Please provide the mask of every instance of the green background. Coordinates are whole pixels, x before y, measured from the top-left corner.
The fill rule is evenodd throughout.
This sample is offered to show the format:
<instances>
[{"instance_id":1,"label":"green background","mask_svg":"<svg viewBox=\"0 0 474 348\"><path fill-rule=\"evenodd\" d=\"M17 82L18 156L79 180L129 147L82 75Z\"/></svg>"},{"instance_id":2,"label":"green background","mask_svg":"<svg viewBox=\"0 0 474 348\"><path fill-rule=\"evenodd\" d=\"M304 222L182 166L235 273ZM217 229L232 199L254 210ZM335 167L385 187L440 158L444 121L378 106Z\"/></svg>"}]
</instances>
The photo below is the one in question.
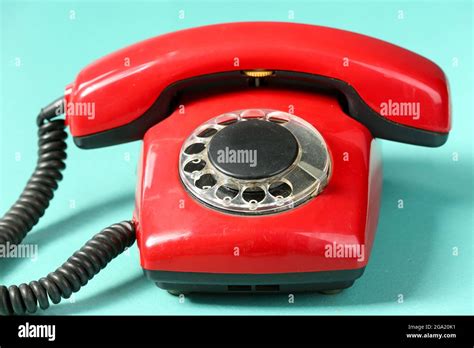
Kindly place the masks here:
<instances>
[{"instance_id":1,"label":"green background","mask_svg":"<svg viewBox=\"0 0 474 348\"><path fill-rule=\"evenodd\" d=\"M363 277L350 289L336 296L297 293L294 304L289 304L287 295L257 296L231 296L197 295L180 300L158 289L141 274L137 246L115 260L71 300L65 300L47 314L402 314L473 314L473 110L472 29L473 7L472 2L390 2L348 1L314 2L298 1L180 2L176 1L148 2L127 1L79 2L24 2L2 1L1 10L0 211L6 211L15 200L33 169L36 158L36 138L35 117L40 107L62 94L64 88L87 63L117 49L149 37L184 28L214 23L253 20L292 21L330 26L359 32L392 42L426 56L441 66L448 76L452 95L453 128L446 146L434 149L381 141L384 160L384 185L380 221L371 260ZM139 142L95 150L79 150L69 138L68 161L64 179L47 213L24 243L39 244L39 258L34 262L28 259L0 260L0 284L10 285L38 278L55 269L95 233L111 223L130 218L133 210ZM404 199L404 209L398 209L398 199ZM179 18L180 10L184 10L184 19ZM294 11L294 19L289 19L290 11Z\"/></svg>"}]
</instances>

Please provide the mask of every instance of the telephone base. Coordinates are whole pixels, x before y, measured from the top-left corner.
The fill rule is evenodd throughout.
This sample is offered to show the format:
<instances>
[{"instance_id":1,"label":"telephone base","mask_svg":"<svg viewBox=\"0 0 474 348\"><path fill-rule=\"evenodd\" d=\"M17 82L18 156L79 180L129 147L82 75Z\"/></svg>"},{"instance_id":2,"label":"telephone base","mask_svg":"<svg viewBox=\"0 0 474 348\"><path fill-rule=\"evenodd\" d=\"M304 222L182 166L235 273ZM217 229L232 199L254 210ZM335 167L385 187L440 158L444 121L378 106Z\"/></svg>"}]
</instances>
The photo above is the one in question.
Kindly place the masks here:
<instances>
[{"instance_id":1,"label":"telephone base","mask_svg":"<svg viewBox=\"0 0 474 348\"><path fill-rule=\"evenodd\" d=\"M352 286L355 281L348 281L346 282L342 282L330 284L304 284L283 286L279 285L265 285L264 288L258 288L258 286L250 286L249 289L247 285L237 286L215 285L200 285L196 286L179 284L160 283L156 283L157 287L166 291L170 294L175 296L186 295L196 293L201 293L252 294L272 294L281 293L286 294L308 292L317 292L326 295L335 295ZM242 287L239 289L236 287Z\"/></svg>"},{"instance_id":2,"label":"telephone base","mask_svg":"<svg viewBox=\"0 0 474 348\"><path fill-rule=\"evenodd\" d=\"M182 294L197 293L282 293L309 292L320 292L326 294L335 293L352 286L355 280L363 274L365 267L360 269L317 272L308 272L273 274L215 274L209 273L187 272L153 271L144 270L147 277L155 282L158 287L169 292L170 294L178 296Z\"/></svg>"}]
</instances>

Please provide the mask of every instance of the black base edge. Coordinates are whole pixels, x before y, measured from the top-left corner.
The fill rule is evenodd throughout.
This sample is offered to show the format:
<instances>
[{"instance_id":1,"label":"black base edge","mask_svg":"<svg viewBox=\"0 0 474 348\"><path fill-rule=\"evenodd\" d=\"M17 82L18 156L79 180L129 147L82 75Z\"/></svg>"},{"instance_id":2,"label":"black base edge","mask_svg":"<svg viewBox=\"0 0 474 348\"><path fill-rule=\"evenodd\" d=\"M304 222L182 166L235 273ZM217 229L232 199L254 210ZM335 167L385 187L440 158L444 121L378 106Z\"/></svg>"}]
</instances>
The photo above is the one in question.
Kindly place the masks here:
<instances>
[{"instance_id":1,"label":"black base edge","mask_svg":"<svg viewBox=\"0 0 474 348\"><path fill-rule=\"evenodd\" d=\"M151 270L143 270L147 278L155 282L158 287L175 294L186 293L283 293L339 290L351 287L355 280L362 276L365 267L357 269L314 272L280 273L270 274L235 274L159 271Z\"/></svg>"}]
</instances>

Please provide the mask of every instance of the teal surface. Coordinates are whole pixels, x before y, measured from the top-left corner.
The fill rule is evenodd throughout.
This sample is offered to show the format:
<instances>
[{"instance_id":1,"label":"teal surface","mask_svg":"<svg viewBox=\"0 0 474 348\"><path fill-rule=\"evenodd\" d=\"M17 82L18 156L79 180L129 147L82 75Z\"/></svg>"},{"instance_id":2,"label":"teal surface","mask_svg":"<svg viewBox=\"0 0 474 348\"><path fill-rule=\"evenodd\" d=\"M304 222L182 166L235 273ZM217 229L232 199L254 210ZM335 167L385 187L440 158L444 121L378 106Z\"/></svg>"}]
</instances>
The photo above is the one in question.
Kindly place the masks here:
<instances>
[{"instance_id":1,"label":"teal surface","mask_svg":"<svg viewBox=\"0 0 474 348\"><path fill-rule=\"evenodd\" d=\"M364 275L352 288L338 295L297 294L294 303L289 303L287 295L263 296L231 296L197 295L182 300L158 289L141 275L137 246L115 260L71 300L64 301L46 313L51 314L332 314L473 314L473 66L473 5L470 1L418 2L329 1L325 2L288 1L188 2L169 1L157 2L122 1L76 2L45 1L41 2L2 1L1 6L0 209L3 213L17 197L33 169L36 158L35 117L40 107L59 96L81 68L96 58L143 39L179 29L214 23L250 20L290 21L325 25L359 32L392 42L426 56L439 64L448 75L452 96L453 128L446 146L434 149L381 141L384 161L384 185L380 221L371 259ZM68 161L64 179L46 215L24 242L38 245L38 259L0 259L0 283L8 285L37 279L53 270L101 228L117 221L130 218L133 210L137 160L140 142L94 150L79 150L69 138ZM399 208L399 200L403 200L403 209Z\"/></svg>"}]
</instances>

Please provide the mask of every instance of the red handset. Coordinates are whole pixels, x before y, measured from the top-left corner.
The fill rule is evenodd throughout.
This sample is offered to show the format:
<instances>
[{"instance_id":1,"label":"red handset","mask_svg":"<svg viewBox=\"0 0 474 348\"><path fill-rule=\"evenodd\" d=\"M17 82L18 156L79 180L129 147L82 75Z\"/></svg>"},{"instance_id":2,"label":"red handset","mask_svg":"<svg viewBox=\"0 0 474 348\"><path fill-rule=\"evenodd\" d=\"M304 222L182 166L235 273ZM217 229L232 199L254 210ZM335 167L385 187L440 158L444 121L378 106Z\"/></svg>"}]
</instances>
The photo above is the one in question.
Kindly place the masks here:
<instances>
[{"instance_id":1,"label":"red handset","mask_svg":"<svg viewBox=\"0 0 474 348\"><path fill-rule=\"evenodd\" d=\"M272 70L274 74L267 78L267 83L286 86L290 84L315 88L324 88L338 91L345 100L348 115L362 123L377 137L426 146L440 146L446 141L450 126L448 88L445 74L436 64L419 55L389 43L363 35L336 29L311 25L267 22L220 24L185 30L156 37L125 48L98 60L82 70L66 91L66 101L74 104L95 103L97 118L91 121L84 113L67 118L77 146L88 148L104 146L141 139L148 128L167 117L173 110L169 107L176 95L192 85L204 89L217 85L223 86L244 83L246 77L241 71L260 69Z\"/></svg>"},{"instance_id":2,"label":"red handset","mask_svg":"<svg viewBox=\"0 0 474 348\"><path fill-rule=\"evenodd\" d=\"M66 89L65 96L43 109L38 117L40 145L38 164L22 195L0 221L0 244L18 244L45 212L64 168L67 123L78 147L93 148L143 139L133 220L112 225L98 234L54 272L36 282L8 287L0 286L0 314L35 312L38 306L44 309L77 291L114 258L138 240L141 265L147 277L172 294L188 292L276 292L317 291L335 293L351 286L363 273L372 249L379 213L382 180L381 159L376 138L434 147L445 144L450 130L450 104L446 76L436 64L412 52L386 42L351 32L312 25L266 22L220 24L179 31L143 41L102 58L83 69ZM63 110L66 114L66 120L56 118Z\"/></svg>"}]
</instances>

